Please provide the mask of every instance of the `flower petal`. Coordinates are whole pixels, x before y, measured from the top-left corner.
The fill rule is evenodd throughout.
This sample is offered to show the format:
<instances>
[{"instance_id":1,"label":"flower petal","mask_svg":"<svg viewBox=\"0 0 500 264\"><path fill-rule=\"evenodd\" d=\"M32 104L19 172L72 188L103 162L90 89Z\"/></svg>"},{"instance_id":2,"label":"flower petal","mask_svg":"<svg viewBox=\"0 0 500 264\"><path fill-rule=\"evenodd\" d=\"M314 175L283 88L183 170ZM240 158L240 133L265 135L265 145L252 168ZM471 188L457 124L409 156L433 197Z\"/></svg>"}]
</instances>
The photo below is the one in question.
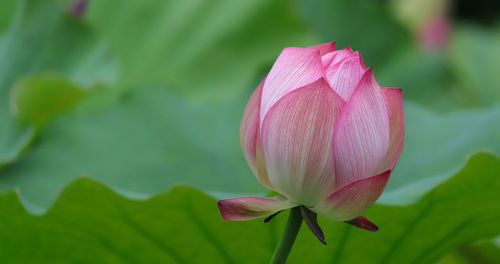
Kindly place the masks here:
<instances>
[{"instance_id":1,"label":"flower petal","mask_svg":"<svg viewBox=\"0 0 500 264\"><path fill-rule=\"evenodd\" d=\"M252 95L248 102L243 115L240 126L240 141L244 155L251 169L254 174L262 184L270 189L273 189L268 179L263 162L259 162L257 153L260 151L259 144L259 116L262 91L266 78L264 78Z\"/></svg>"},{"instance_id":2,"label":"flower petal","mask_svg":"<svg viewBox=\"0 0 500 264\"><path fill-rule=\"evenodd\" d=\"M331 43L326 43L313 46L307 48L307 49L316 50L320 52L320 56L322 56L328 53L330 53L336 51L336 43L334 42L329 42Z\"/></svg>"},{"instance_id":3,"label":"flower petal","mask_svg":"<svg viewBox=\"0 0 500 264\"><path fill-rule=\"evenodd\" d=\"M338 117L345 102L332 90L323 78L309 85L296 90L286 95L271 108L264 121L261 130L261 143L270 183L277 191L298 204L307 205L314 205L334 191L334 170L331 144L333 139L334 124Z\"/></svg>"},{"instance_id":4,"label":"flower petal","mask_svg":"<svg viewBox=\"0 0 500 264\"><path fill-rule=\"evenodd\" d=\"M334 57L335 57L336 51L335 52L331 52L326 54L321 57L322 63L324 68L326 69L331 63Z\"/></svg>"},{"instance_id":5,"label":"flower petal","mask_svg":"<svg viewBox=\"0 0 500 264\"><path fill-rule=\"evenodd\" d=\"M389 143L389 115L387 103L384 95L381 89L375 80L371 68L364 75L354 93L344 107L335 128L333 144L333 154L335 169L336 186L338 188L362 178L372 176L386 156Z\"/></svg>"},{"instance_id":6,"label":"flower petal","mask_svg":"<svg viewBox=\"0 0 500 264\"><path fill-rule=\"evenodd\" d=\"M277 59L267 77L263 87L261 107L260 123L262 123L268 111L277 101L290 92L296 89L312 83L323 76L323 68L319 49L311 48L285 48Z\"/></svg>"},{"instance_id":7,"label":"flower petal","mask_svg":"<svg viewBox=\"0 0 500 264\"><path fill-rule=\"evenodd\" d=\"M256 155L257 135L259 127L259 116L260 104L262 92L262 88L265 81L265 77L253 93L248 102L244 111L241 122L240 127L240 138L242 149L246 159L252 170L255 174L257 165L256 159Z\"/></svg>"},{"instance_id":8,"label":"flower petal","mask_svg":"<svg viewBox=\"0 0 500 264\"><path fill-rule=\"evenodd\" d=\"M222 200L218 200L218 205L222 218L226 220L237 221L243 221L271 215L276 212L296 206L296 205L280 196L269 198L250 196L245 197L241 197Z\"/></svg>"},{"instance_id":9,"label":"flower petal","mask_svg":"<svg viewBox=\"0 0 500 264\"><path fill-rule=\"evenodd\" d=\"M384 93L388 104L390 116L390 132L389 145L387 153L385 159L376 171L376 174L382 172L386 170L393 170L401 154L403 148L404 142L404 116L402 96L402 90L398 88L382 88Z\"/></svg>"},{"instance_id":10,"label":"flower petal","mask_svg":"<svg viewBox=\"0 0 500 264\"><path fill-rule=\"evenodd\" d=\"M339 50L335 52L335 55L332 60L330 66L332 66L338 63L354 54L354 52L351 47L346 47L346 48Z\"/></svg>"},{"instance_id":11,"label":"flower petal","mask_svg":"<svg viewBox=\"0 0 500 264\"><path fill-rule=\"evenodd\" d=\"M364 74L367 70L362 61L361 56L359 52L355 52L355 53L336 64L326 69L326 76L330 85L344 100L348 100L356 88Z\"/></svg>"},{"instance_id":12,"label":"flower petal","mask_svg":"<svg viewBox=\"0 0 500 264\"><path fill-rule=\"evenodd\" d=\"M256 151L257 165L257 173L256 175L260 183L267 187L268 189L276 191L276 190L272 185L269 180L269 179L265 162L262 151L260 135L260 133L258 133L257 138L257 147Z\"/></svg>"},{"instance_id":13,"label":"flower petal","mask_svg":"<svg viewBox=\"0 0 500 264\"><path fill-rule=\"evenodd\" d=\"M338 221L348 221L357 217L371 205L375 202L382 193L392 171L387 171L378 175L362 179L344 186L322 201L311 210L330 219Z\"/></svg>"},{"instance_id":14,"label":"flower petal","mask_svg":"<svg viewBox=\"0 0 500 264\"><path fill-rule=\"evenodd\" d=\"M322 56L322 62L325 69L336 64L341 61L350 56L354 53L352 49L349 47L346 48L328 53Z\"/></svg>"}]
</instances>

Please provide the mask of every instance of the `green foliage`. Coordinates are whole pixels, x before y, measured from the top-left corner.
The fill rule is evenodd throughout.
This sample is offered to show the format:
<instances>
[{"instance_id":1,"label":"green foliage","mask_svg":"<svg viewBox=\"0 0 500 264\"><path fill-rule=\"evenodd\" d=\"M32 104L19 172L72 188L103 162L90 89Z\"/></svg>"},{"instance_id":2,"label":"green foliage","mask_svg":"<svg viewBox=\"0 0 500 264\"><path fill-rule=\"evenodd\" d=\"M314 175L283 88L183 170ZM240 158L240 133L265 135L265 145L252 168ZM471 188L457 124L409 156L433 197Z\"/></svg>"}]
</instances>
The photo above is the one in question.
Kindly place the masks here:
<instances>
[{"instance_id":1,"label":"green foliage","mask_svg":"<svg viewBox=\"0 0 500 264\"><path fill-rule=\"evenodd\" d=\"M409 45L393 55L390 61L381 67L374 65L374 71L381 86L388 87L399 87L403 89L404 93L404 99L416 102L428 108L441 112L450 110L460 108L466 105L463 101L462 95L455 87L453 81L453 74L450 68L449 58L441 52L433 51L429 52L422 49L415 45Z\"/></svg>"},{"instance_id":2,"label":"green foliage","mask_svg":"<svg viewBox=\"0 0 500 264\"><path fill-rule=\"evenodd\" d=\"M89 175L128 195L142 197L157 193L176 183L182 183L213 192L237 195L252 193L266 194L265 190L253 176L240 152L238 134L240 115L247 99L247 94L208 101L193 101L173 93L161 86L154 86L137 89L119 98L117 102L98 111L83 111L78 108L72 113L55 119L40 135L38 145L15 165L1 171L0 188L7 189L16 187L21 190L21 197L35 210L48 207L65 184L83 174ZM407 132L404 152L389 183L387 197L383 202L402 203L413 201L461 167L467 154L479 148L485 148L500 152L499 124L494 122L500 114L500 108L496 107L479 111L464 111L439 115L407 102L406 107ZM419 185L421 179L431 179L439 176L439 181ZM409 185L412 191L399 191L400 188Z\"/></svg>"},{"instance_id":3,"label":"green foliage","mask_svg":"<svg viewBox=\"0 0 500 264\"><path fill-rule=\"evenodd\" d=\"M403 203L417 199L425 192L431 189L437 184L450 176L461 167L466 156L477 149L485 149L496 153L500 153L500 122L496 122L500 119L500 106L491 107L478 110L459 110L446 113L437 113L410 102L405 102L405 146L402 154L388 185L388 190L394 190L394 192L385 192L383 199L384 203Z\"/></svg>"},{"instance_id":4,"label":"green foliage","mask_svg":"<svg viewBox=\"0 0 500 264\"><path fill-rule=\"evenodd\" d=\"M177 91L196 95L225 96L228 92L241 91L255 78L255 73L266 63L272 62L285 46L301 46L314 43L312 37L300 18L296 16L289 1L245 0L240 1L226 0L204 1L205 0L168 1L146 0L142 1L128 0L106 0L104 1L91 1L86 20L111 47L122 63L124 75L121 84L129 86L140 84L168 84Z\"/></svg>"},{"instance_id":5,"label":"green foliage","mask_svg":"<svg viewBox=\"0 0 500 264\"><path fill-rule=\"evenodd\" d=\"M74 112L60 117L40 131L37 146L20 161L1 172L0 189L20 187L23 198L32 210L49 206L62 187L73 178L86 173L132 195L150 195L165 189L173 183L182 182L213 191L232 190L239 192L264 191L249 171L240 153L238 138L239 118L253 86L247 85L264 64L271 61L289 43L304 45L303 41L311 38L286 1L248 1L241 6L232 1L213 1L204 3L193 1L146 1L110 1L91 1L85 23L64 14L64 6L55 2L19 1L19 13L34 12L27 15L19 15L19 21L27 20L12 37L24 43L24 35L34 31L47 43L39 49L40 67L35 70L55 71L84 86L94 84L89 80L100 80L100 74L112 77L117 68L113 63L92 60L106 58L99 52L106 42L117 56L123 73L118 87L136 88L122 94L102 89L83 101ZM27 135L25 143L6 147L5 153L16 153L7 160L12 163L33 138L34 133ZM8 132L19 125L14 119L4 132L5 144L13 144ZM139 83L164 83L169 81L177 85L135 85ZM93 29L102 39L102 43L94 41ZM230 16L219 16L219 11L231 10ZM47 32L31 29L33 23ZM21 72L10 77L10 84ZM189 96L179 95L178 91L187 92ZM38 53L30 50L36 60ZM24 59L13 57L13 61ZM19 132L10 134L25 135Z\"/></svg>"},{"instance_id":6,"label":"green foliage","mask_svg":"<svg viewBox=\"0 0 500 264\"><path fill-rule=\"evenodd\" d=\"M219 197L267 193L251 173L240 151L238 133L241 114L251 93L284 46L304 46L335 40L340 48L350 45L361 52L366 63L373 66L378 81L382 86L401 87L404 91L406 127L405 149L380 202L401 207L375 205L366 215L382 227L380 232L371 234L320 218L330 245L322 247L306 230L302 231L291 257L292 263L320 263L337 261L341 263L432 263L447 252L443 263L466 263L475 257L486 261L495 260L495 244L485 249L469 242L498 234L499 208L493 202L498 200L498 160L489 154L476 154L459 173L467 155L479 149L500 153L500 117L498 67L498 27L487 30L465 25L456 26L447 52L421 50L413 43L409 32L395 21L386 5L379 1L193 0L91 0L84 18L74 17L65 10L70 0L4 0L0 5L0 191L18 189L18 194L6 191L0 199L0 256L6 263L36 261L43 263L72 262L193 262L237 262L260 263L268 261L284 225L284 214L266 226L259 221L240 223L223 222L218 215L214 199L189 187L177 187L166 193L158 194L176 184L186 184ZM41 212L51 207L45 215L33 216L19 204L19 199L29 212ZM127 198L151 198L146 201L132 201ZM88 174L92 179L74 180ZM459 246L458 252L447 253Z\"/></svg>"},{"instance_id":7,"label":"green foliage","mask_svg":"<svg viewBox=\"0 0 500 264\"><path fill-rule=\"evenodd\" d=\"M455 251L443 257L437 264L473 264L477 263L486 264L494 264L500 262L500 247L493 242L484 240L478 242L469 244L462 246Z\"/></svg>"},{"instance_id":8,"label":"green foliage","mask_svg":"<svg viewBox=\"0 0 500 264\"><path fill-rule=\"evenodd\" d=\"M319 34L322 41L326 42L336 40L339 48L350 46L354 49L360 51L366 64L370 66L373 65L376 69L387 62L403 48L410 44L409 38L409 34L396 20L390 12L387 5L382 5L376 1L352 0L296 0L300 5L305 16Z\"/></svg>"},{"instance_id":9,"label":"green foliage","mask_svg":"<svg viewBox=\"0 0 500 264\"><path fill-rule=\"evenodd\" d=\"M127 92L116 93L117 89L99 89L80 101L75 110L57 117L40 132L36 146L21 160L0 172L0 189L20 188L23 199L32 211L42 210L51 204L61 189L76 176L89 175L130 196L145 197L155 194L176 183L183 183L215 193L220 196L267 192L253 177L240 152L238 134L240 116L250 92L258 81L248 84L264 61L271 61L287 42L296 42L309 35L300 26L290 30L285 26L300 23L286 3L248 2L248 8L256 14L241 16L241 29L223 30L227 25L220 21L213 25L213 29L202 30L217 48L198 46L201 50L193 50L174 38L176 32L188 40L194 38L193 27L202 21L215 19L212 15L197 16L192 12L203 7L193 2L163 2L158 6L151 1L133 2L121 5L110 0L90 2L90 8L84 23L64 14L63 7L49 1L44 4L28 1L23 10L34 10L45 15L27 15L21 17L32 19L52 14L54 22L50 20L35 20L48 28L44 48L31 56L41 57L39 71L59 72L69 80L58 77L63 82L78 84L84 89L102 82L113 83L118 68L109 55L100 55L105 43L109 44L124 72L119 82L130 88ZM481 110L470 110L444 114L435 113L406 101L406 146L388 187L391 191L381 200L388 203L402 203L413 201L458 169L468 153L483 148L500 151L496 120L500 114L498 107ZM1 132L16 130L4 136L5 143L12 144L14 136L20 137L26 144L14 144L9 153L14 157L31 141L35 133L33 126L13 123ZM262 23L272 24L268 31L256 32L256 42L247 41L236 46L246 51L241 55L252 57L249 61L234 60L235 55L226 52L237 49L225 39L240 39L242 32L253 32L262 27ZM204 54L191 60L171 59L146 59L151 57L170 58L172 44L177 53ZM171 11L171 5L192 15L175 18L182 22L174 25L169 24L172 17L162 15ZM194 63L185 66L199 71L194 78L184 76L183 71L173 72L169 70L187 62ZM14 41L30 31L28 26L19 27L19 33L11 35ZM141 82L170 82L178 85L132 85ZM384 71L388 83L401 75ZM414 91L403 84L405 97L413 98ZM205 3L218 11L226 2ZM146 29L141 38L132 37L142 29ZM428 80L421 71L415 79ZM117 6L116 12L104 12L111 6ZM278 18L266 15L269 11L279 14ZM92 30L96 31L103 40L99 42ZM267 20L257 23L251 22L258 18ZM64 46L73 46L73 50L66 50ZM142 24L136 25L137 15ZM412 56L406 63L417 60ZM109 21L120 21L120 26ZM66 90L60 86L51 89ZM216 69L218 74L208 73Z\"/></svg>"},{"instance_id":10,"label":"green foliage","mask_svg":"<svg viewBox=\"0 0 500 264\"><path fill-rule=\"evenodd\" d=\"M71 183L62 193L57 201L45 214L38 216L28 214L21 205L15 192L4 193L0 198L0 206L3 210L0 219L0 257L4 262L56 263L61 262L94 263L96 259L106 263L203 263L209 260L214 263L264 263L268 261L284 225L285 214L277 216L271 223L265 224L260 220L245 222L229 222L221 219L216 206L216 200L194 189L187 187L177 187L144 201L128 200L95 181L85 178ZM332 222L323 218L319 219L328 241L328 246L321 245L307 228L302 228L295 246L289 259L291 263L431 263L450 250L470 240L492 237L500 233L499 199L500 177L500 159L490 154L481 153L472 156L466 166L452 178L429 193L415 204L403 207L377 205L368 210L366 216L381 226L379 232L371 233L340 222Z\"/></svg>"},{"instance_id":11,"label":"green foliage","mask_svg":"<svg viewBox=\"0 0 500 264\"><path fill-rule=\"evenodd\" d=\"M53 116L66 110L78 102L85 94L83 90L77 86L58 76L54 75L41 75L37 76L30 76L22 79L17 82L12 89L11 108L16 117L23 121L27 121L40 126Z\"/></svg>"},{"instance_id":12,"label":"green foliage","mask_svg":"<svg viewBox=\"0 0 500 264\"><path fill-rule=\"evenodd\" d=\"M450 40L446 52L422 50L415 46L410 45L395 53L390 62L379 67L375 64L374 68L377 78L381 84L393 87L402 87L405 92L405 99L413 100L437 110L442 111L454 110L460 108L482 107L497 104L500 98L500 78L498 72L500 65L500 27L484 29L477 26L463 25L458 24L455 29Z\"/></svg>"},{"instance_id":13,"label":"green foliage","mask_svg":"<svg viewBox=\"0 0 500 264\"><path fill-rule=\"evenodd\" d=\"M4 190L16 187L21 190L22 199L31 204L45 208L49 206L66 183L84 174L88 175L132 196L148 196L159 192L176 183L185 183L205 190L243 192L266 192L250 171L240 152L238 134L240 116L247 99L247 95L232 96L206 102L202 101L191 101L184 97L174 94L163 87L142 87L118 98L116 103L103 107L98 111L91 111L77 107L72 113L56 118L40 133L37 146L27 153L22 160L0 172L2 179L0 185ZM83 105L105 96L105 90L81 101ZM241 109L236 111L230 109Z\"/></svg>"},{"instance_id":14,"label":"green foliage","mask_svg":"<svg viewBox=\"0 0 500 264\"><path fill-rule=\"evenodd\" d=\"M500 75L497 70L500 69L500 27L492 29L482 29L478 27L468 26L462 26L455 32L453 44L451 50L452 67L454 68L465 103L470 106L487 105L500 102Z\"/></svg>"},{"instance_id":15,"label":"green foliage","mask_svg":"<svg viewBox=\"0 0 500 264\"><path fill-rule=\"evenodd\" d=\"M9 100L14 82L28 74L49 74L62 82L73 83L86 87L94 86L105 83L113 83L117 77L117 65L104 44L96 38L86 25L65 13L63 7L55 0L40 1L28 0L7 0L2 2L0 9L9 13L1 18L11 17L10 21L0 20L0 160L0 166L14 162L28 146L36 134L32 124L21 124L9 109ZM34 87L29 89L35 91L41 89ZM44 98L50 98L53 94L47 94ZM51 112L47 108L44 112ZM55 97L49 100L57 100Z\"/></svg>"}]
</instances>

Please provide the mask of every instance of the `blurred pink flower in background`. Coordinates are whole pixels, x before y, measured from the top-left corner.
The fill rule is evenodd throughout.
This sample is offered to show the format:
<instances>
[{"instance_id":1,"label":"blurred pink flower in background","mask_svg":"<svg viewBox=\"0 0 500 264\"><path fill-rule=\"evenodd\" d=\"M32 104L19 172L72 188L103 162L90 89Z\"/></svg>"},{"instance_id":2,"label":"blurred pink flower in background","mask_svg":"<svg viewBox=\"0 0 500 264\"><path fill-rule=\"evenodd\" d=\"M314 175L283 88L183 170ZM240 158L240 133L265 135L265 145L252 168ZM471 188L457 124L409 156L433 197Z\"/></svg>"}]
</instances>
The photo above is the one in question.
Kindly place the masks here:
<instances>
[{"instance_id":1,"label":"blurred pink flower in background","mask_svg":"<svg viewBox=\"0 0 500 264\"><path fill-rule=\"evenodd\" d=\"M451 0L392 0L390 1L394 14L398 20L409 29L413 36L415 43L425 51L443 50L443 49L450 40L452 28L452 23L450 15L450 11L452 2Z\"/></svg>"},{"instance_id":2,"label":"blurred pink flower in background","mask_svg":"<svg viewBox=\"0 0 500 264\"><path fill-rule=\"evenodd\" d=\"M429 49L442 49L447 43L450 37L451 31L451 22L449 17L445 14L439 14L426 22L418 31L418 43L423 47Z\"/></svg>"},{"instance_id":3,"label":"blurred pink flower in background","mask_svg":"<svg viewBox=\"0 0 500 264\"><path fill-rule=\"evenodd\" d=\"M281 195L272 198L254 197L244 197L222 200L218 204L222 217L227 220L245 220L272 215L282 210L297 206L303 206L316 213L336 221L348 221L363 228L375 231L375 227L360 214L376 201L383 191L391 173L402 151L404 132L404 121L401 89L380 87L375 79L371 68L366 68L359 52L355 52L350 48L336 50L334 42L305 48L285 48L280 55L267 75L252 95L244 112L241 124L241 143L244 154L251 169L262 184Z\"/></svg>"},{"instance_id":4,"label":"blurred pink flower in background","mask_svg":"<svg viewBox=\"0 0 500 264\"><path fill-rule=\"evenodd\" d=\"M88 4L88 0L76 0L74 1L69 3L68 7L67 8L67 12L72 15L78 18L82 18L84 15Z\"/></svg>"}]
</instances>

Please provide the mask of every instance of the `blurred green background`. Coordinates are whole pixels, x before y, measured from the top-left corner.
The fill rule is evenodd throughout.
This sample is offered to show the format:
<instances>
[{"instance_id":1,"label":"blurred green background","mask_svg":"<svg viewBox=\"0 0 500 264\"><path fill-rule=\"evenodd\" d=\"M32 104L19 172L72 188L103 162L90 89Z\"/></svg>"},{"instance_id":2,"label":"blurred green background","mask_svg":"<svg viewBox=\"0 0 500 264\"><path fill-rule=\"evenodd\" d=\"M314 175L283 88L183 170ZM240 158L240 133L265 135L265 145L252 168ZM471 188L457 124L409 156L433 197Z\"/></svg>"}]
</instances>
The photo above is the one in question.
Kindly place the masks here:
<instances>
[{"instance_id":1,"label":"blurred green background","mask_svg":"<svg viewBox=\"0 0 500 264\"><path fill-rule=\"evenodd\" d=\"M381 228L377 234L364 233L321 218L329 246L324 248L304 231L289 260L294 263L438 263L500 263L499 235L500 209L500 118L500 10L496 1L394 0L95 0L87 1L39 0L1 0L0 5L0 237L0 258L2 263L202 263L266 263L283 227L284 215L265 227L259 220L246 223L222 222L213 199L245 195L265 195L269 192L258 183L246 164L239 145L239 122L247 99L285 46L302 47L335 40L339 49L348 46L360 51L366 64L372 66L378 82L384 87L403 88L406 125L405 148L384 194L368 213ZM365 252L361 258L354 248ZM173 186L188 185L168 190Z\"/></svg>"}]
</instances>

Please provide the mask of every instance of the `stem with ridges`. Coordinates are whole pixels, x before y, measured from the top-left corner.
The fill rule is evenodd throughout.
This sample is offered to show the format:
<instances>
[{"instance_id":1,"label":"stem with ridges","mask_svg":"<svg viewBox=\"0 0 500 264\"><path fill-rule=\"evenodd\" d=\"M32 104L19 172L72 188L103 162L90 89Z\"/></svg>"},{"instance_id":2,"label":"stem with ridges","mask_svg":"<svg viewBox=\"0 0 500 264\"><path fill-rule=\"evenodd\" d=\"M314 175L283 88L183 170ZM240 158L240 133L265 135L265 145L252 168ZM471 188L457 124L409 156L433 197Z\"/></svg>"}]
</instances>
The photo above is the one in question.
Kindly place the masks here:
<instances>
[{"instance_id":1,"label":"stem with ridges","mask_svg":"<svg viewBox=\"0 0 500 264\"><path fill-rule=\"evenodd\" d=\"M285 263L287 259L295 240L302 223L302 216L300 207L295 207L291 209L287 224L280 241L276 248L271 260L269 264L281 264Z\"/></svg>"}]
</instances>

